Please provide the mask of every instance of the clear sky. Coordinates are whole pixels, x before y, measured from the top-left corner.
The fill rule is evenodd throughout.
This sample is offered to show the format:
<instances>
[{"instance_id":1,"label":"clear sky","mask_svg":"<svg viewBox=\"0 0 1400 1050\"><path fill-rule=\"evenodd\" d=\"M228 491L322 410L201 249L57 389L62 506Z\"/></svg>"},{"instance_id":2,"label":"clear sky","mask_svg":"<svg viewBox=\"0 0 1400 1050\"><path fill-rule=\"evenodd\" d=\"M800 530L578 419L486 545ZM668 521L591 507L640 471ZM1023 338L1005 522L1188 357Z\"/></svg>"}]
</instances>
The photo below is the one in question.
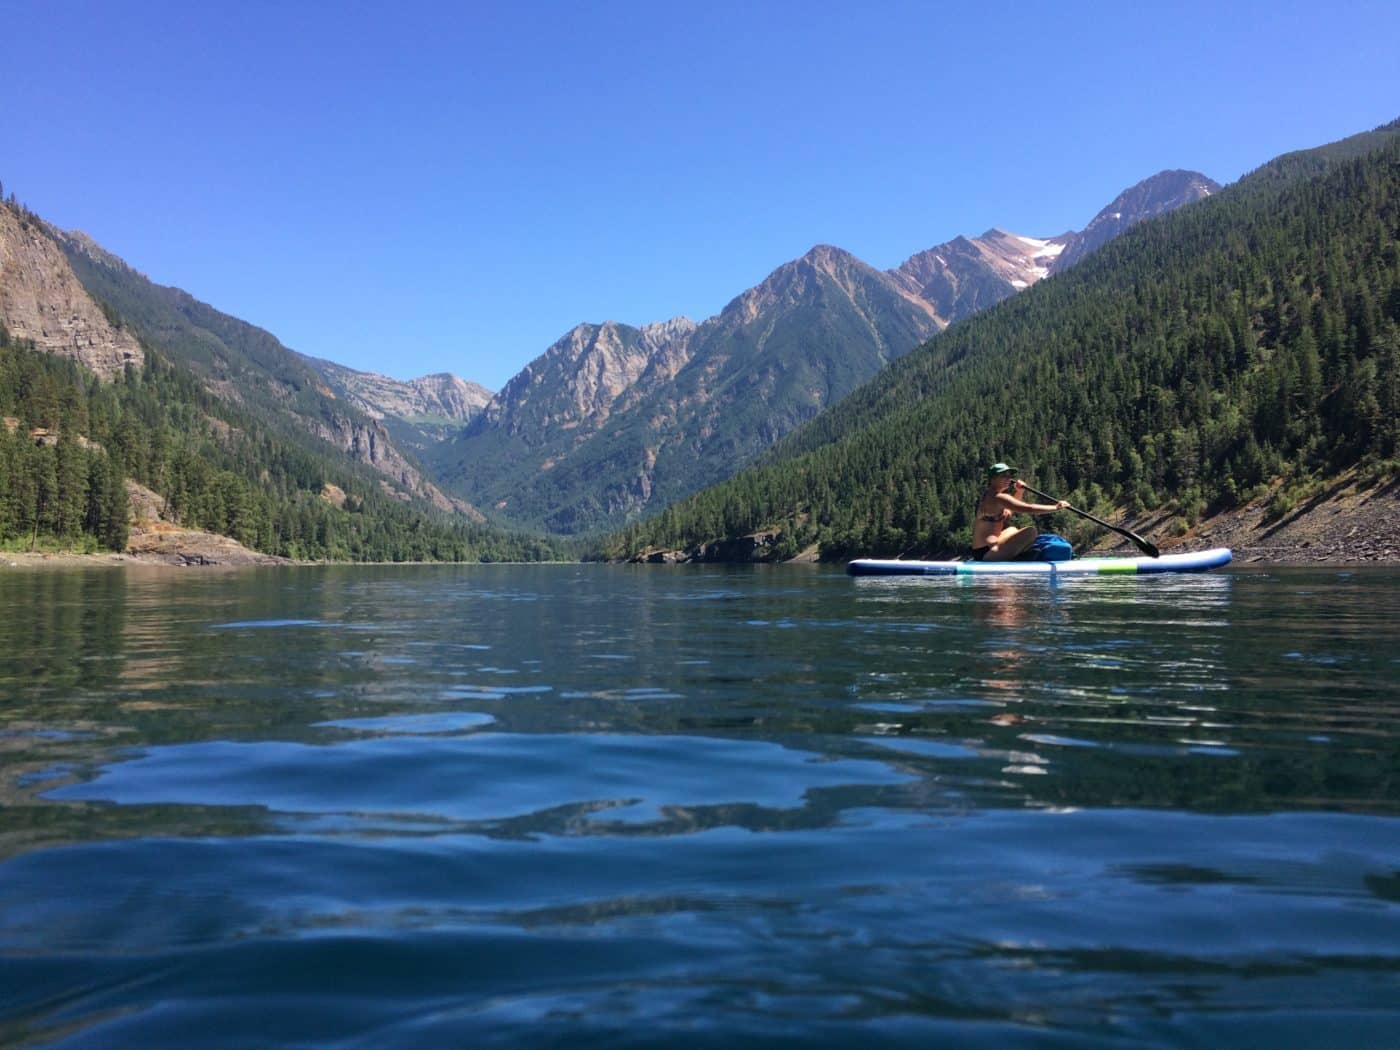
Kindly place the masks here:
<instances>
[{"instance_id":1,"label":"clear sky","mask_svg":"<svg viewBox=\"0 0 1400 1050\"><path fill-rule=\"evenodd\" d=\"M60 227L83 230L144 273L271 331L293 349L401 378L448 370L496 389L578 321L654 322L683 314L699 321L815 243L833 243L884 269L949 238L997 227L1044 237L1083 226L1121 190L1164 168L1194 168L1226 183L1282 152L1320 144L1400 118L1400 2L1037 3L617 2L189 2L0 0L6 59L0 94L0 178L9 192Z\"/></svg>"}]
</instances>

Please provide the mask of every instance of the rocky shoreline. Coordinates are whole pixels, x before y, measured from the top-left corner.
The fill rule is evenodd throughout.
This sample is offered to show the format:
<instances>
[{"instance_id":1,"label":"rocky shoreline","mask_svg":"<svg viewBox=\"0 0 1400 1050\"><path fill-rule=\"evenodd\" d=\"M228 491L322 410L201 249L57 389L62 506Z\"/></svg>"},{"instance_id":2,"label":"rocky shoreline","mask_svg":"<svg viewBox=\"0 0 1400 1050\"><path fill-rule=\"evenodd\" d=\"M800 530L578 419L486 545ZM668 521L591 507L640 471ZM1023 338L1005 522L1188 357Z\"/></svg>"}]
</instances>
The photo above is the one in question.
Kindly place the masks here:
<instances>
[{"instance_id":1,"label":"rocky shoreline","mask_svg":"<svg viewBox=\"0 0 1400 1050\"><path fill-rule=\"evenodd\" d=\"M235 555L223 548L200 547L159 551L86 553L66 551L26 552L0 552L0 570L47 567L72 568L93 566L233 569L255 567L325 564L361 564L350 562L305 562L247 551ZM1400 546L1368 543L1352 548L1304 543L1296 545L1256 545L1232 547L1235 565L1315 567L1400 565ZM633 563L680 565L691 564L758 564L762 561L751 559L727 561L687 557L681 552L656 552L648 558L633 559ZM1093 553L1128 556L1139 554L1131 545L1095 548ZM1230 544L1194 544L1163 546L1164 553L1179 553ZM776 563L785 565L816 564L815 557L807 556ZM378 564L433 564L429 563L373 563Z\"/></svg>"},{"instance_id":2,"label":"rocky shoreline","mask_svg":"<svg viewBox=\"0 0 1400 1050\"><path fill-rule=\"evenodd\" d=\"M1359 485L1350 473L1276 520L1268 515L1266 498L1204 521L1182 538L1194 548L1228 546L1234 550L1236 562L1276 564L1332 564L1400 563L1400 479L1394 477L1369 487Z\"/></svg>"},{"instance_id":3,"label":"rocky shoreline","mask_svg":"<svg viewBox=\"0 0 1400 1050\"><path fill-rule=\"evenodd\" d=\"M1178 535L1163 535L1173 530L1173 516L1168 513L1125 520L1119 524L1155 541L1164 553L1179 553L1221 547L1232 548L1235 564L1316 565L1400 564L1400 477L1364 486L1351 472L1286 514L1276 517L1269 514L1270 494L1242 506L1210 517ZM717 541L686 550L647 550L629 560L635 563L664 564L774 562L773 552L782 536L774 529ZM1080 554L1133 555L1139 553L1130 543L1109 532L1101 543ZM907 551L903 557L939 560L961 558L963 551ZM814 549L787 561L816 561Z\"/></svg>"},{"instance_id":4,"label":"rocky shoreline","mask_svg":"<svg viewBox=\"0 0 1400 1050\"><path fill-rule=\"evenodd\" d=\"M121 552L109 551L88 554L75 552L0 552L0 567L108 565L187 567L239 567L297 564L291 560L254 551L226 536L185 528L167 521L143 518L131 526L126 550Z\"/></svg>"}]
</instances>

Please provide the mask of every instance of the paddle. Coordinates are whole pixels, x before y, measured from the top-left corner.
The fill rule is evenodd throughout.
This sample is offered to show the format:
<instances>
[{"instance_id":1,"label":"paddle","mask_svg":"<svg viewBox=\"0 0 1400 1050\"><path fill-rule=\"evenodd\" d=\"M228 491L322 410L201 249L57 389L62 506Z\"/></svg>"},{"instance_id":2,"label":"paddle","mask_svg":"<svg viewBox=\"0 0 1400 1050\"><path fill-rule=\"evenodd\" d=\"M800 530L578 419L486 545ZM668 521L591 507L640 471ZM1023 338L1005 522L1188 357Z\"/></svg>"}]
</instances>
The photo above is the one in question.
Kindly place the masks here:
<instances>
[{"instance_id":1,"label":"paddle","mask_svg":"<svg viewBox=\"0 0 1400 1050\"><path fill-rule=\"evenodd\" d=\"M1145 554L1154 558L1160 557L1160 552L1157 546L1132 531L1113 525L1089 513L1074 507L1067 505L1067 509L1110 530L1123 536L1131 541ZM1032 494L1050 502L1060 502L1054 497L1046 494L1022 482L1018 482L1024 489Z\"/></svg>"}]
</instances>

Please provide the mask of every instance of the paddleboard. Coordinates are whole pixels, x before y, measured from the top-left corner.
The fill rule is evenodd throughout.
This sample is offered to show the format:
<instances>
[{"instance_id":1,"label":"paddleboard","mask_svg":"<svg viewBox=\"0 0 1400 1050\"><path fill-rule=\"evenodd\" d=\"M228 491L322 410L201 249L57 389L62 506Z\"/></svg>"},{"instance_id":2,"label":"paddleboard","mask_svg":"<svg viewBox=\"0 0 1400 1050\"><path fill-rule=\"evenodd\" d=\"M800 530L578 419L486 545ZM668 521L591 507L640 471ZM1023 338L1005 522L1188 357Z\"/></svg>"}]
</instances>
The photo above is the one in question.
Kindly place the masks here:
<instances>
[{"instance_id":1,"label":"paddleboard","mask_svg":"<svg viewBox=\"0 0 1400 1050\"><path fill-rule=\"evenodd\" d=\"M1233 557L1228 547L1201 551L1164 555L1158 558L1144 557L1083 558L1057 562L1016 561L1002 562L857 559L848 563L847 570L850 575L923 575L927 576L996 575L1158 574L1207 571L1228 564Z\"/></svg>"}]
</instances>

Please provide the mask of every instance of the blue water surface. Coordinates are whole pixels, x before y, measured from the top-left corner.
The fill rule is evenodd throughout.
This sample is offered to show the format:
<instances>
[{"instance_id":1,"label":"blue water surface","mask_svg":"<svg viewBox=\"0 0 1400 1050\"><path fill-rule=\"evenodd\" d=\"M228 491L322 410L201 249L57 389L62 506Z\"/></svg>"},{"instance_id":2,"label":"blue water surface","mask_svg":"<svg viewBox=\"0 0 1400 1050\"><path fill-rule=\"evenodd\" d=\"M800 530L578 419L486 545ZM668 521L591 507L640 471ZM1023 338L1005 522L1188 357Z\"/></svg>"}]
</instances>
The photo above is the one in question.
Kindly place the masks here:
<instances>
[{"instance_id":1,"label":"blue water surface","mask_svg":"<svg viewBox=\"0 0 1400 1050\"><path fill-rule=\"evenodd\" d=\"M0 591L0 1043L76 1046L775 1045L1400 1046L1400 572L1240 568L1202 576L1061 579L852 579L825 567L418 566L227 571L6 570Z\"/></svg>"}]
</instances>

